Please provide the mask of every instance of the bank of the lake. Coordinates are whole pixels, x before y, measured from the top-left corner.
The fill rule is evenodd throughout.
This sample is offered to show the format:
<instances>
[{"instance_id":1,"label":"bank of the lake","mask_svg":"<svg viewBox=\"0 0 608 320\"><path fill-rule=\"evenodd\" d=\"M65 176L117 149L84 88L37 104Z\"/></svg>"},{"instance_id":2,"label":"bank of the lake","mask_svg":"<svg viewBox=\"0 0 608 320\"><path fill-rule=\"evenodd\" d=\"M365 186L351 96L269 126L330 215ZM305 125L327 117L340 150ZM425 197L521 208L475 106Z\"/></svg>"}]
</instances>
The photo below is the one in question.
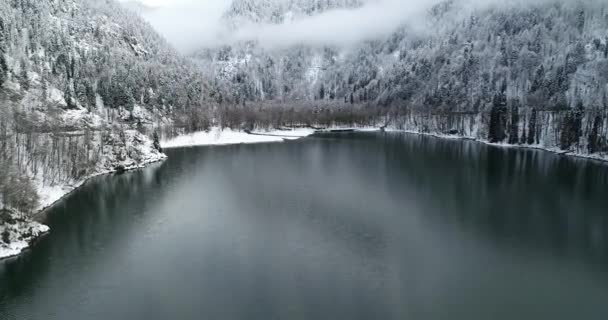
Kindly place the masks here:
<instances>
[{"instance_id":1,"label":"bank of the lake","mask_svg":"<svg viewBox=\"0 0 608 320\"><path fill-rule=\"evenodd\" d=\"M71 174L61 175L61 167L66 163L60 161L61 157L54 159L58 162L51 166L44 166L34 160L23 166L23 170L27 171L28 184L29 188L13 191L20 194L20 203L32 204L27 206L28 214L22 212L9 206L10 201L6 202L4 198L0 198L0 208L3 208L0 220L0 259L10 258L18 255L29 247L41 237L50 232L50 228L44 224L45 211L57 204L92 178L101 175L138 169L167 158L159 151L151 139L136 130L125 130L120 133L109 133L102 137L99 133L96 140L90 136L89 149L94 149L101 154L97 160L83 167L77 167L71 162ZM28 159L26 154L23 158Z\"/></svg>"},{"instance_id":2,"label":"bank of the lake","mask_svg":"<svg viewBox=\"0 0 608 320\"><path fill-rule=\"evenodd\" d=\"M466 136L458 134L431 132L427 132L414 130L396 129L392 128L386 129L382 129L378 128L377 131L393 132L398 133L403 133L426 136L442 139L451 140L465 140L483 144L490 146L504 148L516 148L538 150L564 156L579 158L603 162L608 162L608 154L598 153L588 153L565 150L555 147L549 147L542 144L521 144L499 143L491 142L485 138L478 138L471 136Z\"/></svg>"},{"instance_id":3,"label":"bank of the lake","mask_svg":"<svg viewBox=\"0 0 608 320\"><path fill-rule=\"evenodd\" d=\"M542 144L523 144L493 143L486 139L454 133L428 132L417 130L398 129L394 126L383 127L357 126L355 127L334 127L323 129L302 128L296 129L246 131L232 130L227 128L223 129L215 127L210 130L181 135L161 142L162 147L168 149L185 147L210 146L280 142L300 139L315 134L323 134L341 132L390 132L414 134L452 140L469 140L497 147L534 149L541 150L565 156L569 156L605 162L608 161L608 155L600 154L592 154L562 150L556 147L548 147ZM39 190L43 193L44 199L41 203L37 213L33 216L33 221L28 222L28 218L15 211L14 218L25 221L13 227L13 243L0 247L0 259L13 257L25 250L40 237L51 231L45 224L47 209L62 201L67 196L77 190L91 178L101 175L117 173L115 168L100 171L83 179L59 186L51 187L40 186ZM166 156L161 153L151 153L140 163L133 163L120 169L127 171L143 168L152 163L165 160ZM29 235L23 238L21 234Z\"/></svg>"},{"instance_id":4,"label":"bank of the lake","mask_svg":"<svg viewBox=\"0 0 608 320\"><path fill-rule=\"evenodd\" d=\"M150 140L141 135L138 139L142 145L140 149L141 156L138 161L129 157L125 160L112 160L110 164L99 168L92 174L86 177L51 186L39 182L37 188L41 196L40 204L33 214L29 216L11 208L1 211L6 218L0 220L5 222L0 225L0 260L15 257L27 250L41 237L50 232L50 228L45 225L48 211L67 197L78 190L90 180L99 176L125 172L144 168L149 165L166 160L167 156L155 149ZM248 132L226 129L214 128L207 132L200 132L179 136L167 141L162 141L162 147L167 149L179 147L261 143L280 142L299 139L315 133L312 129L301 128L303 129Z\"/></svg>"},{"instance_id":5,"label":"bank of the lake","mask_svg":"<svg viewBox=\"0 0 608 320\"><path fill-rule=\"evenodd\" d=\"M73 182L50 188L42 188L53 190L46 195L45 201L41 203L35 214L29 215L24 214L12 208L6 208L2 210L0 233L3 239L0 248L0 260L16 257L32 246L36 242L52 230L46 225L47 212L73 193L76 192L89 181L94 178L100 176L114 174L118 172L126 172L144 168L149 165L155 163L165 160L167 156L161 153L157 153L141 162L124 167L111 169L99 172Z\"/></svg>"}]
</instances>

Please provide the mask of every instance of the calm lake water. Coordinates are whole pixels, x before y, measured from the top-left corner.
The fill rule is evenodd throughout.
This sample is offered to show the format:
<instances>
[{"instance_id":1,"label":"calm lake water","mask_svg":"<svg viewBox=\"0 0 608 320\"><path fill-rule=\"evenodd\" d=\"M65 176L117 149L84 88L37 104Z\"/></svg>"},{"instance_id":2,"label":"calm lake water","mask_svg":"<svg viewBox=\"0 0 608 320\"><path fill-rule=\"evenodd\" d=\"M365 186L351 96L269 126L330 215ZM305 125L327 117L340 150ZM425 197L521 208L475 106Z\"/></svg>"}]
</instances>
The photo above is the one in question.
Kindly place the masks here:
<instances>
[{"instance_id":1,"label":"calm lake water","mask_svg":"<svg viewBox=\"0 0 608 320\"><path fill-rule=\"evenodd\" d=\"M50 212L52 233L21 258L0 262L0 319L5 320L240 319L480 319L608 319L608 165L530 150L496 148L466 141L451 141L413 135L372 133L325 135L288 143L194 148L170 150L168 161L130 174L97 178Z\"/></svg>"}]
</instances>

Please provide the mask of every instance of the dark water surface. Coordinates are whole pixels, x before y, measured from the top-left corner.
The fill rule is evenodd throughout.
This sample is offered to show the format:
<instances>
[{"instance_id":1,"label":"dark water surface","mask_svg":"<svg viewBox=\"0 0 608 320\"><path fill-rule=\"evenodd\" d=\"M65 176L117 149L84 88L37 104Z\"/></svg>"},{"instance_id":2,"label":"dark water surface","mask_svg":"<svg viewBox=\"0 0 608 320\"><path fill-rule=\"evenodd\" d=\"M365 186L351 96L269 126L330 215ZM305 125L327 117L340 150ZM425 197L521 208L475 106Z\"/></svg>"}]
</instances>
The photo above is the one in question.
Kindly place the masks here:
<instances>
[{"instance_id":1,"label":"dark water surface","mask_svg":"<svg viewBox=\"0 0 608 320\"><path fill-rule=\"evenodd\" d=\"M21 258L0 262L0 320L189 319L469 319L608 319L608 165L562 157L540 151L496 148L465 141L449 141L412 135L371 133L365 134L324 135L290 143L180 149L168 151L168 162L125 175L97 178L51 211L49 221L52 233Z\"/></svg>"}]
</instances>

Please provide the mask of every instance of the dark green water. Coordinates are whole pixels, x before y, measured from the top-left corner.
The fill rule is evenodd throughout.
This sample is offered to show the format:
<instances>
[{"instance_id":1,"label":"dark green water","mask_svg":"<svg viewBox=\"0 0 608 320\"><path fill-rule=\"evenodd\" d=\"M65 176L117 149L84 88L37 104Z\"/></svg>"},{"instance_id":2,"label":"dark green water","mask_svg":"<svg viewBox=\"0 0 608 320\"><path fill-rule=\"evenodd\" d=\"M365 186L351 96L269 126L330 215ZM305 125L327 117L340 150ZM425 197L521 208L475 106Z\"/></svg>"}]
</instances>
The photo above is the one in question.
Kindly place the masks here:
<instances>
[{"instance_id":1,"label":"dark green water","mask_svg":"<svg viewBox=\"0 0 608 320\"><path fill-rule=\"evenodd\" d=\"M410 135L360 134L326 135L288 143L169 150L170 159L163 164L120 176L97 178L50 212L52 233L19 259L0 262L0 320L175 319L468 319L608 319L608 165L562 157L539 151L497 148L464 141L450 141Z\"/></svg>"}]
</instances>

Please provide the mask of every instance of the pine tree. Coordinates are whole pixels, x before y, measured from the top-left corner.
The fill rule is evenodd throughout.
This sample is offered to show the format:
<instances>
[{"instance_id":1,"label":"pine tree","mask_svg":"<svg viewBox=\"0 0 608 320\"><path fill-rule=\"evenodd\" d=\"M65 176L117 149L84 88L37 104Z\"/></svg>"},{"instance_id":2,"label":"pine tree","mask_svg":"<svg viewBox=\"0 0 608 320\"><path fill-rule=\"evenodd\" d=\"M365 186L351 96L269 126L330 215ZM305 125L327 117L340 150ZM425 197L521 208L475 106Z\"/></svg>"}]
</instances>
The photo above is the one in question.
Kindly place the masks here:
<instances>
[{"instance_id":1,"label":"pine tree","mask_svg":"<svg viewBox=\"0 0 608 320\"><path fill-rule=\"evenodd\" d=\"M320 100L324 100L325 98L325 88L324 84L321 84L321 86L319 92L319 98Z\"/></svg>"},{"instance_id":2,"label":"pine tree","mask_svg":"<svg viewBox=\"0 0 608 320\"><path fill-rule=\"evenodd\" d=\"M0 87L2 87L2 86L6 80L7 79L8 69L4 55L2 52L1 48L0 50Z\"/></svg>"},{"instance_id":3,"label":"pine tree","mask_svg":"<svg viewBox=\"0 0 608 320\"><path fill-rule=\"evenodd\" d=\"M8 72L8 69L5 56L6 52L5 46L6 46L4 35L4 23L2 19L0 17L0 87L3 87L2 86L6 80Z\"/></svg>"},{"instance_id":4,"label":"pine tree","mask_svg":"<svg viewBox=\"0 0 608 320\"><path fill-rule=\"evenodd\" d=\"M584 10L581 10L578 15L577 17L577 21L576 25L579 32L582 33L584 30L586 21L585 12Z\"/></svg>"},{"instance_id":5,"label":"pine tree","mask_svg":"<svg viewBox=\"0 0 608 320\"><path fill-rule=\"evenodd\" d=\"M493 100L493 104L490 115L489 141L493 143L503 142L506 137L506 131L507 102L507 98L506 94L507 86L506 80L503 80L501 87L499 92L495 94Z\"/></svg>"},{"instance_id":6,"label":"pine tree","mask_svg":"<svg viewBox=\"0 0 608 320\"><path fill-rule=\"evenodd\" d=\"M28 74L28 70L26 61L23 58L20 63L19 82L21 86L22 89L26 91L30 89L30 83Z\"/></svg>"}]
</instances>

